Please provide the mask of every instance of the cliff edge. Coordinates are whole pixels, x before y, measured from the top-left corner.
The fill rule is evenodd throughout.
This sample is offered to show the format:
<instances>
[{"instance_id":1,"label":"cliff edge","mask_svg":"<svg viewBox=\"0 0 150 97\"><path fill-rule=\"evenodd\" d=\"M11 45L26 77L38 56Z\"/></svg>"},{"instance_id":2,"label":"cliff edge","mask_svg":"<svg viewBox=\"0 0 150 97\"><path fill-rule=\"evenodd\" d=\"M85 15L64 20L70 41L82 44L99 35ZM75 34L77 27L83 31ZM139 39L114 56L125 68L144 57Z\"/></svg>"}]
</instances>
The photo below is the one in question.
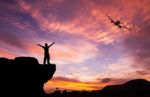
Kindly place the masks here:
<instances>
[{"instance_id":1,"label":"cliff edge","mask_svg":"<svg viewBox=\"0 0 150 97\"><path fill-rule=\"evenodd\" d=\"M6 97L9 95L13 96L18 96L37 97L35 96L40 97L46 96L46 95L43 89L44 83L51 79L52 78L54 73L55 73L56 67L56 65L55 64L43 65L38 63L38 60L32 57L17 57L14 59L0 58L0 93L1 97L5 96Z\"/></svg>"}]
</instances>

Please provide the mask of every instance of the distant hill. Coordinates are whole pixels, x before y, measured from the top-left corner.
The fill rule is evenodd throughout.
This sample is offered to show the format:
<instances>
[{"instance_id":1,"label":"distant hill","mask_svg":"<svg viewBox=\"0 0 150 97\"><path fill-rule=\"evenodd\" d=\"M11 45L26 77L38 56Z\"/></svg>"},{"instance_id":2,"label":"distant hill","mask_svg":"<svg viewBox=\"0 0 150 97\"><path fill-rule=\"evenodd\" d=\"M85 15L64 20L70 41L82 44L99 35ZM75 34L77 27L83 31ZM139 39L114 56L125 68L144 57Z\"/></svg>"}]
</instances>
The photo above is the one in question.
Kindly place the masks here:
<instances>
[{"instance_id":1,"label":"distant hill","mask_svg":"<svg viewBox=\"0 0 150 97\"><path fill-rule=\"evenodd\" d=\"M43 97L46 95L43 89L43 87L44 83L51 79L54 73L55 73L56 67L54 64L47 65L39 64L37 60L38 59L36 59L32 57L18 57L14 59L0 58L0 97L9 97L10 94L13 97Z\"/></svg>"},{"instance_id":2,"label":"distant hill","mask_svg":"<svg viewBox=\"0 0 150 97\"><path fill-rule=\"evenodd\" d=\"M149 95L149 97L150 97L150 82L146 80L142 79L134 79L136 80L132 80L125 83L121 85L113 85L107 86L101 90L100 89L100 94L105 95L116 95L114 96L121 95L125 95L123 96L128 95L135 95L133 96L137 95L139 97L139 95Z\"/></svg>"}]
</instances>

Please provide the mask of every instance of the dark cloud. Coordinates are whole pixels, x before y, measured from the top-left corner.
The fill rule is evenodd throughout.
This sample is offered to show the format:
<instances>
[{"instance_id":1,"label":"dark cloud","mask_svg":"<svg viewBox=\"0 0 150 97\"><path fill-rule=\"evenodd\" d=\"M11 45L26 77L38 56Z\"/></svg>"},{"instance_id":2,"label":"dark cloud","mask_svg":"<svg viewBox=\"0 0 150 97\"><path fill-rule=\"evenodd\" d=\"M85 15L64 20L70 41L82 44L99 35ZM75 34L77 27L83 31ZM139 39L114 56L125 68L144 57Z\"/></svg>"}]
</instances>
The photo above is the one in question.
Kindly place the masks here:
<instances>
[{"instance_id":1,"label":"dark cloud","mask_svg":"<svg viewBox=\"0 0 150 97\"><path fill-rule=\"evenodd\" d=\"M99 82L101 83L114 84L121 84L128 81L129 80L131 79L128 78L98 78L97 80L101 81Z\"/></svg>"},{"instance_id":2,"label":"dark cloud","mask_svg":"<svg viewBox=\"0 0 150 97\"><path fill-rule=\"evenodd\" d=\"M136 73L143 76L149 74L147 71L143 70L144 71L140 70L142 71L136 71Z\"/></svg>"},{"instance_id":3,"label":"dark cloud","mask_svg":"<svg viewBox=\"0 0 150 97\"><path fill-rule=\"evenodd\" d=\"M111 81L111 78L103 78L105 79L101 79L102 84L103 83L107 83Z\"/></svg>"}]
</instances>

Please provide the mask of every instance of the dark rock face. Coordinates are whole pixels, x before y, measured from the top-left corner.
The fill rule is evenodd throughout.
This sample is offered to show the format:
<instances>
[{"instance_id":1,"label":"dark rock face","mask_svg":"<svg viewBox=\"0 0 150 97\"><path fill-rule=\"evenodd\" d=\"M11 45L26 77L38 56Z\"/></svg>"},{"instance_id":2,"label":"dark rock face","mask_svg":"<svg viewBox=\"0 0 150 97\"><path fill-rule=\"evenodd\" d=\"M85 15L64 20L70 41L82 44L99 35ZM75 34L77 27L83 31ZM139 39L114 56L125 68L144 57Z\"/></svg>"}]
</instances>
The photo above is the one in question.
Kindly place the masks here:
<instances>
[{"instance_id":1,"label":"dark rock face","mask_svg":"<svg viewBox=\"0 0 150 97\"><path fill-rule=\"evenodd\" d=\"M46 65L42 65L38 63L37 59L30 57L18 57L13 60L12 59L0 58L0 93L0 97L6 97L10 95L13 97L17 96L20 97L42 97L46 96L45 91L44 93L43 87L44 83L51 79L54 73L55 73L56 67L54 64Z\"/></svg>"}]
</instances>

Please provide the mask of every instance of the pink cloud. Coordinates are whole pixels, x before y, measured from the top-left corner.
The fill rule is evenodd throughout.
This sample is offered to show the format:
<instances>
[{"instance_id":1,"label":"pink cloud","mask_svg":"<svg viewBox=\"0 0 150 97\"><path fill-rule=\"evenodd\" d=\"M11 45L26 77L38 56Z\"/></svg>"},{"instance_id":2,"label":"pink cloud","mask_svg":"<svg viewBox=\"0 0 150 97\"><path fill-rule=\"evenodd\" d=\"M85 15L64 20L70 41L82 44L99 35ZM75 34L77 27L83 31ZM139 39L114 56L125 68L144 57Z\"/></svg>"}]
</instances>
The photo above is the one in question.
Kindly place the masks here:
<instances>
[{"instance_id":1,"label":"pink cloud","mask_svg":"<svg viewBox=\"0 0 150 97\"><path fill-rule=\"evenodd\" d=\"M0 49L0 57L8 56L6 57L9 58L15 58L17 55L16 54L11 52L12 51L3 50L5 49Z\"/></svg>"},{"instance_id":2,"label":"pink cloud","mask_svg":"<svg viewBox=\"0 0 150 97\"><path fill-rule=\"evenodd\" d=\"M92 6L92 10L86 9L86 7L83 7L80 12L79 10L76 14L76 17L71 19L66 22L62 22L56 19L59 19L54 15L48 14L46 17L42 16L42 14L41 9L43 8L37 6L33 6L29 4L24 1L22 1L18 4L20 4L22 9L31 14L32 17L36 19L40 26L42 30L49 32L49 31L53 31L59 33L57 34L65 33L72 34L72 36L81 36L84 38L97 42L101 43L108 44L112 43L118 40L118 37L122 35L124 33L120 33L117 29L112 26L110 26L110 22L106 23L107 18L103 12L95 7ZM50 2L50 4L53 4L53 2ZM85 5L86 5L86 3L82 3ZM83 12L82 10L87 10ZM89 3L91 3L90 1ZM75 11L77 11L76 9Z\"/></svg>"}]
</instances>

